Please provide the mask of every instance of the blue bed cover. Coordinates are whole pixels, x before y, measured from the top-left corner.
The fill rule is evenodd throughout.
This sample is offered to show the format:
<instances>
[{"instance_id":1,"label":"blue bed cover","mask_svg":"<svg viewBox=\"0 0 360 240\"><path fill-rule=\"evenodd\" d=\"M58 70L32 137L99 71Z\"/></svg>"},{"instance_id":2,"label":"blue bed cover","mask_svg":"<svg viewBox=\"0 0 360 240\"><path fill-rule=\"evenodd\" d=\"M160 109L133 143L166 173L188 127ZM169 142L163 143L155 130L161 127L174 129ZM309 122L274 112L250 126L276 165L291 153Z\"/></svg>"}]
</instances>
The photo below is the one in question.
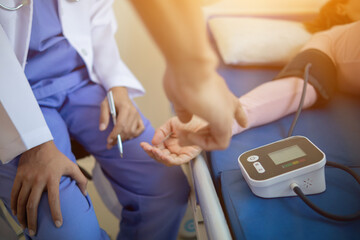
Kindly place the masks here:
<instances>
[{"instance_id":1,"label":"blue bed cover","mask_svg":"<svg viewBox=\"0 0 360 240\"><path fill-rule=\"evenodd\" d=\"M261 146L286 137L289 128L293 119L294 115L290 115L273 123L251 129L233 137L230 146L227 150L208 153L212 175L233 235L234 239L360 239L360 220L349 222L338 222L326 219L314 212L297 197L292 197L272 199L263 199L253 195L242 176L237 161L238 156L242 153L253 148ZM345 164L360 174L360 97L352 96L337 93L330 103L320 108L314 108L302 111L293 135L299 135L306 136L326 154L327 160ZM325 167L327 190L321 194L310 196L313 201L324 209L336 214L348 214L360 210L360 187L351 176L341 170ZM267 80L271 79L277 73L278 69L262 69L263 76L256 73L257 69L249 69L242 71L222 66L219 72L226 79L230 89L238 96Z\"/></svg>"}]
</instances>

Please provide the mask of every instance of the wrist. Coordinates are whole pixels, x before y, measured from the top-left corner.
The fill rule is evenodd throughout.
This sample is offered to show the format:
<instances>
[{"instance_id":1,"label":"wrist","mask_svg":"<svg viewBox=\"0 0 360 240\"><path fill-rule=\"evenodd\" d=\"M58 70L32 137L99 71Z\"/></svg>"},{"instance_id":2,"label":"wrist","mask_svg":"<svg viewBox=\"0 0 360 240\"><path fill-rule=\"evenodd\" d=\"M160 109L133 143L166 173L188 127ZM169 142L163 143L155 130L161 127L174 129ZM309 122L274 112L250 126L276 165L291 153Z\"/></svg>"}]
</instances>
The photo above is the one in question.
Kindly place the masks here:
<instances>
[{"instance_id":1,"label":"wrist","mask_svg":"<svg viewBox=\"0 0 360 240\"><path fill-rule=\"evenodd\" d=\"M206 82L210 80L214 74L217 74L216 69L217 71L218 61L216 57L211 50L209 52L201 56L192 56L188 58L184 59L180 59L175 62L168 62L168 67L175 77L174 80L182 84L182 83L186 82L189 84L197 84Z\"/></svg>"},{"instance_id":2,"label":"wrist","mask_svg":"<svg viewBox=\"0 0 360 240\"><path fill-rule=\"evenodd\" d=\"M22 154L24 156L31 154L36 153L45 149L47 149L51 147L55 146L53 140L51 140L46 142L45 142L30 149L29 149Z\"/></svg>"},{"instance_id":3,"label":"wrist","mask_svg":"<svg viewBox=\"0 0 360 240\"><path fill-rule=\"evenodd\" d=\"M121 87L117 86L119 87L114 87L109 90L112 91L114 98L115 103L118 102L119 99L121 99L121 101L130 101L130 100L127 88L125 87Z\"/></svg>"},{"instance_id":4,"label":"wrist","mask_svg":"<svg viewBox=\"0 0 360 240\"><path fill-rule=\"evenodd\" d=\"M128 92L128 91L126 87L120 86L115 86L117 87L113 87L108 90L114 92L112 93L116 92L122 94L126 94L127 96Z\"/></svg>"}]
</instances>

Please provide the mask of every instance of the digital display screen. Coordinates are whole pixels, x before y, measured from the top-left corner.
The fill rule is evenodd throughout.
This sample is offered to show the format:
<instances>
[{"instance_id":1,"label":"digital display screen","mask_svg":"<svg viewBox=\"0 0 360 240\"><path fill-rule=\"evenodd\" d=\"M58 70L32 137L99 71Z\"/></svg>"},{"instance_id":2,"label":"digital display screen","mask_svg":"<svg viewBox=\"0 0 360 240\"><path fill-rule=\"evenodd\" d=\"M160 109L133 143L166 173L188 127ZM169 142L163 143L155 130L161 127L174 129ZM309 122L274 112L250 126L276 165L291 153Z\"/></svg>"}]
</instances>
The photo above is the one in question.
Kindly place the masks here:
<instances>
[{"instance_id":1,"label":"digital display screen","mask_svg":"<svg viewBox=\"0 0 360 240\"><path fill-rule=\"evenodd\" d=\"M287 147L282 149L268 154L269 156L276 165L278 165L295 159L298 158L305 156L307 154L297 145L292 145L294 146Z\"/></svg>"}]
</instances>

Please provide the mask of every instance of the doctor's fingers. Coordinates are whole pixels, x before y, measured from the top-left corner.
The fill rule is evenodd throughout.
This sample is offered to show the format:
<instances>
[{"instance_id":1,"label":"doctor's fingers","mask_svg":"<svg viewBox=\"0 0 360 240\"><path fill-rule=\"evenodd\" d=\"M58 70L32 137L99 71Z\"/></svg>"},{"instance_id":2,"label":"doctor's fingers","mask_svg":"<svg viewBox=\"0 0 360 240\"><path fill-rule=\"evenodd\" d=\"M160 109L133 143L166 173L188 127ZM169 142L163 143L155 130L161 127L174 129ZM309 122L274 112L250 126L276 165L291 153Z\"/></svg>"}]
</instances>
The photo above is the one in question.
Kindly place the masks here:
<instances>
[{"instance_id":1,"label":"doctor's fingers","mask_svg":"<svg viewBox=\"0 0 360 240\"><path fill-rule=\"evenodd\" d=\"M29 196L26 207L27 225L29 232L30 236L32 236L36 234L37 228L37 226L38 206L41 198L41 196L44 191L45 185L40 187L40 185L36 187L33 187Z\"/></svg>"},{"instance_id":2,"label":"doctor's fingers","mask_svg":"<svg viewBox=\"0 0 360 240\"><path fill-rule=\"evenodd\" d=\"M59 189L60 181L60 177L51 176L45 181L43 181L39 178L35 183L37 183L33 186L26 205L27 226L29 230L29 235L34 235L37 230L37 225L38 207L41 196L45 189L47 189L48 199L49 206L53 221L56 227L60 227L63 222L61 210L60 206ZM69 161L68 166L65 166L65 171L63 175L67 175L76 181L83 194L86 195L86 186L87 182L86 178L82 174L77 165Z\"/></svg>"},{"instance_id":3,"label":"doctor's fingers","mask_svg":"<svg viewBox=\"0 0 360 240\"><path fill-rule=\"evenodd\" d=\"M17 201L17 205L16 209L17 215L16 215L19 222L22 228L24 229L27 227L26 214L26 207L31 190L31 186L30 183L26 183L24 180L23 183L20 189L18 196L16 200Z\"/></svg>"},{"instance_id":4,"label":"doctor's fingers","mask_svg":"<svg viewBox=\"0 0 360 240\"><path fill-rule=\"evenodd\" d=\"M139 116L133 123L131 128L131 132L134 134L133 138L138 136L139 135L144 131L145 127L143 122L140 116L139 114Z\"/></svg>"},{"instance_id":5,"label":"doctor's fingers","mask_svg":"<svg viewBox=\"0 0 360 240\"><path fill-rule=\"evenodd\" d=\"M106 97L102 102L100 106L100 114L99 125L99 129L100 131L104 131L108 126L110 118L110 111L107 99Z\"/></svg>"},{"instance_id":6,"label":"doctor's fingers","mask_svg":"<svg viewBox=\"0 0 360 240\"><path fill-rule=\"evenodd\" d=\"M60 206L59 191L59 180L55 180L55 179L49 182L47 186L48 196L48 200L51 213L52 217L54 223L57 228L61 227L61 226L63 222L61 210Z\"/></svg>"},{"instance_id":7,"label":"doctor's fingers","mask_svg":"<svg viewBox=\"0 0 360 240\"><path fill-rule=\"evenodd\" d=\"M60 178L58 178L52 177L54 178L50 178L47 184L48 200L51 213L53 221L56 227L61 227L63 223L62 215L60 206L59 189L60 182ZM74 163L70 161L69 160L65 166L65 168L64 173L61 175L65 175L70 177L77 182L77 184L80 190L83 194L85 197L87 194L86 188L87 184L87 180L86 177L82 174L78 166Z\"/></svg>"},{"instance_id":8,"label":"doctor's fingers","mask_svg":"<svg viewBox=\"0 0 360 240\"><path fill-rule=\"evenodd\" d=\"M138 123L143 121L137 111L133 111L135 112L131 112L126 118L126 120L125 119L122 121L126 121L124 125L124 127L122 130L122 134L124 141L127 140L131 139L139 135L138 127Z\"/></svg>"},{"instance_id":9,"label":"doctor's fingers","mask_svg":"<svg viewBox=\"0 0 360 240\"><path fill-rule=\"evenodd\" d=\"M133 110L126 109L128 110L119 112L119 116L117 117L117 121L115 125L113 130L111 132L108 137L108 146L106 147L110 148L116 144L117 136L119 133L121 136L122 141L128 140L138 136L142 131L143 131L144 127L142 120L139 113L137 112L136 108L131 109Z\"/></svg>"},{"instance_id":10,"label":"doctor's fingers","mask_svg":"<svg viewBox=\"0 0 360 240\"><path fill-rule=\"evenodd\" d=\"M11 193L11 210L13 215L16 216L17 214L17 202L20 190L21 190L22 182L20 178L17 173L15 178Z\"/></svg>"},{"instance_id":11,"label":"doctor's fingers","mask_svg":"<svg viewBox=\"0 0 360 240\"><path fill-rule=\"evenodd\" d=\"M129 122L128 118L130 117L122 113L121 115L117 116L117 121L114 127L110 133L107 139L107 149L109 149L113 147L116 144L117 140L117 135L120 134L121 138L122 142L123 141L127 140L127 135L126 137L123 130L129 128Z\"/></svg>"},{"instance_id":12,"label":"doctor's fingers","mask_svg":"<svg viewBox=\"0 0 360 240\"><path fill-rule=\"evenodd\" d=\"M70 161L67 161L67 164L65 165L65 169L63 174L61 175L65 175L70 177L74 180L75 180L80 190L84 196L87 196L87 189L86 191L88 181L87 180L87 179L81 171L77 164L74 163ZM59 184L58 187L59 189Z\"/></svg>"}]
</instances>

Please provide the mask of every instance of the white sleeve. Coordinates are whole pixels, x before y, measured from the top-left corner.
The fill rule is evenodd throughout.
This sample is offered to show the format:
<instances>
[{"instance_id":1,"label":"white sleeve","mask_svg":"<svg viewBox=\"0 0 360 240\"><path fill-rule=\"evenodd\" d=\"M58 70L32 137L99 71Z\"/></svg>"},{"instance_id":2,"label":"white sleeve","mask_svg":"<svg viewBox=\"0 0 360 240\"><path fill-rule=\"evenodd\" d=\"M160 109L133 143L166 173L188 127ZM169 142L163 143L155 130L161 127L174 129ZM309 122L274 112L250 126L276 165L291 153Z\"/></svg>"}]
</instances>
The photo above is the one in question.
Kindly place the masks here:
<instances>
[{"instance_id":1,"label":"white sleeve","mask_svg":"<svg viewBox=\"0 0 360 240\"><path fill-rule=\"evenodd\" d=\"M12 49L13 49L5 33L0 24L0 112L0 159L2 163L7 163L23 152L36 146L53 139L37 102L35 98L21 66L16 57Z\"/></svg>"},{"instance_id":2,"label":"white sleeve","mask_svg":"<svg viewBox=\"0 0 360 240\"><path fill-rule=\"evenodd\" d=\"M107 90L116 86L122 86L127 87L130 97L135 97L144 94L144 89L140 83L120 58L119 51L114 36L116 29L116 20L112 8L113 0L96 0L91 9L91 30L92 44L94 55L94 69L101 83L105 88Z\"/></svg>"}]
</instances>

